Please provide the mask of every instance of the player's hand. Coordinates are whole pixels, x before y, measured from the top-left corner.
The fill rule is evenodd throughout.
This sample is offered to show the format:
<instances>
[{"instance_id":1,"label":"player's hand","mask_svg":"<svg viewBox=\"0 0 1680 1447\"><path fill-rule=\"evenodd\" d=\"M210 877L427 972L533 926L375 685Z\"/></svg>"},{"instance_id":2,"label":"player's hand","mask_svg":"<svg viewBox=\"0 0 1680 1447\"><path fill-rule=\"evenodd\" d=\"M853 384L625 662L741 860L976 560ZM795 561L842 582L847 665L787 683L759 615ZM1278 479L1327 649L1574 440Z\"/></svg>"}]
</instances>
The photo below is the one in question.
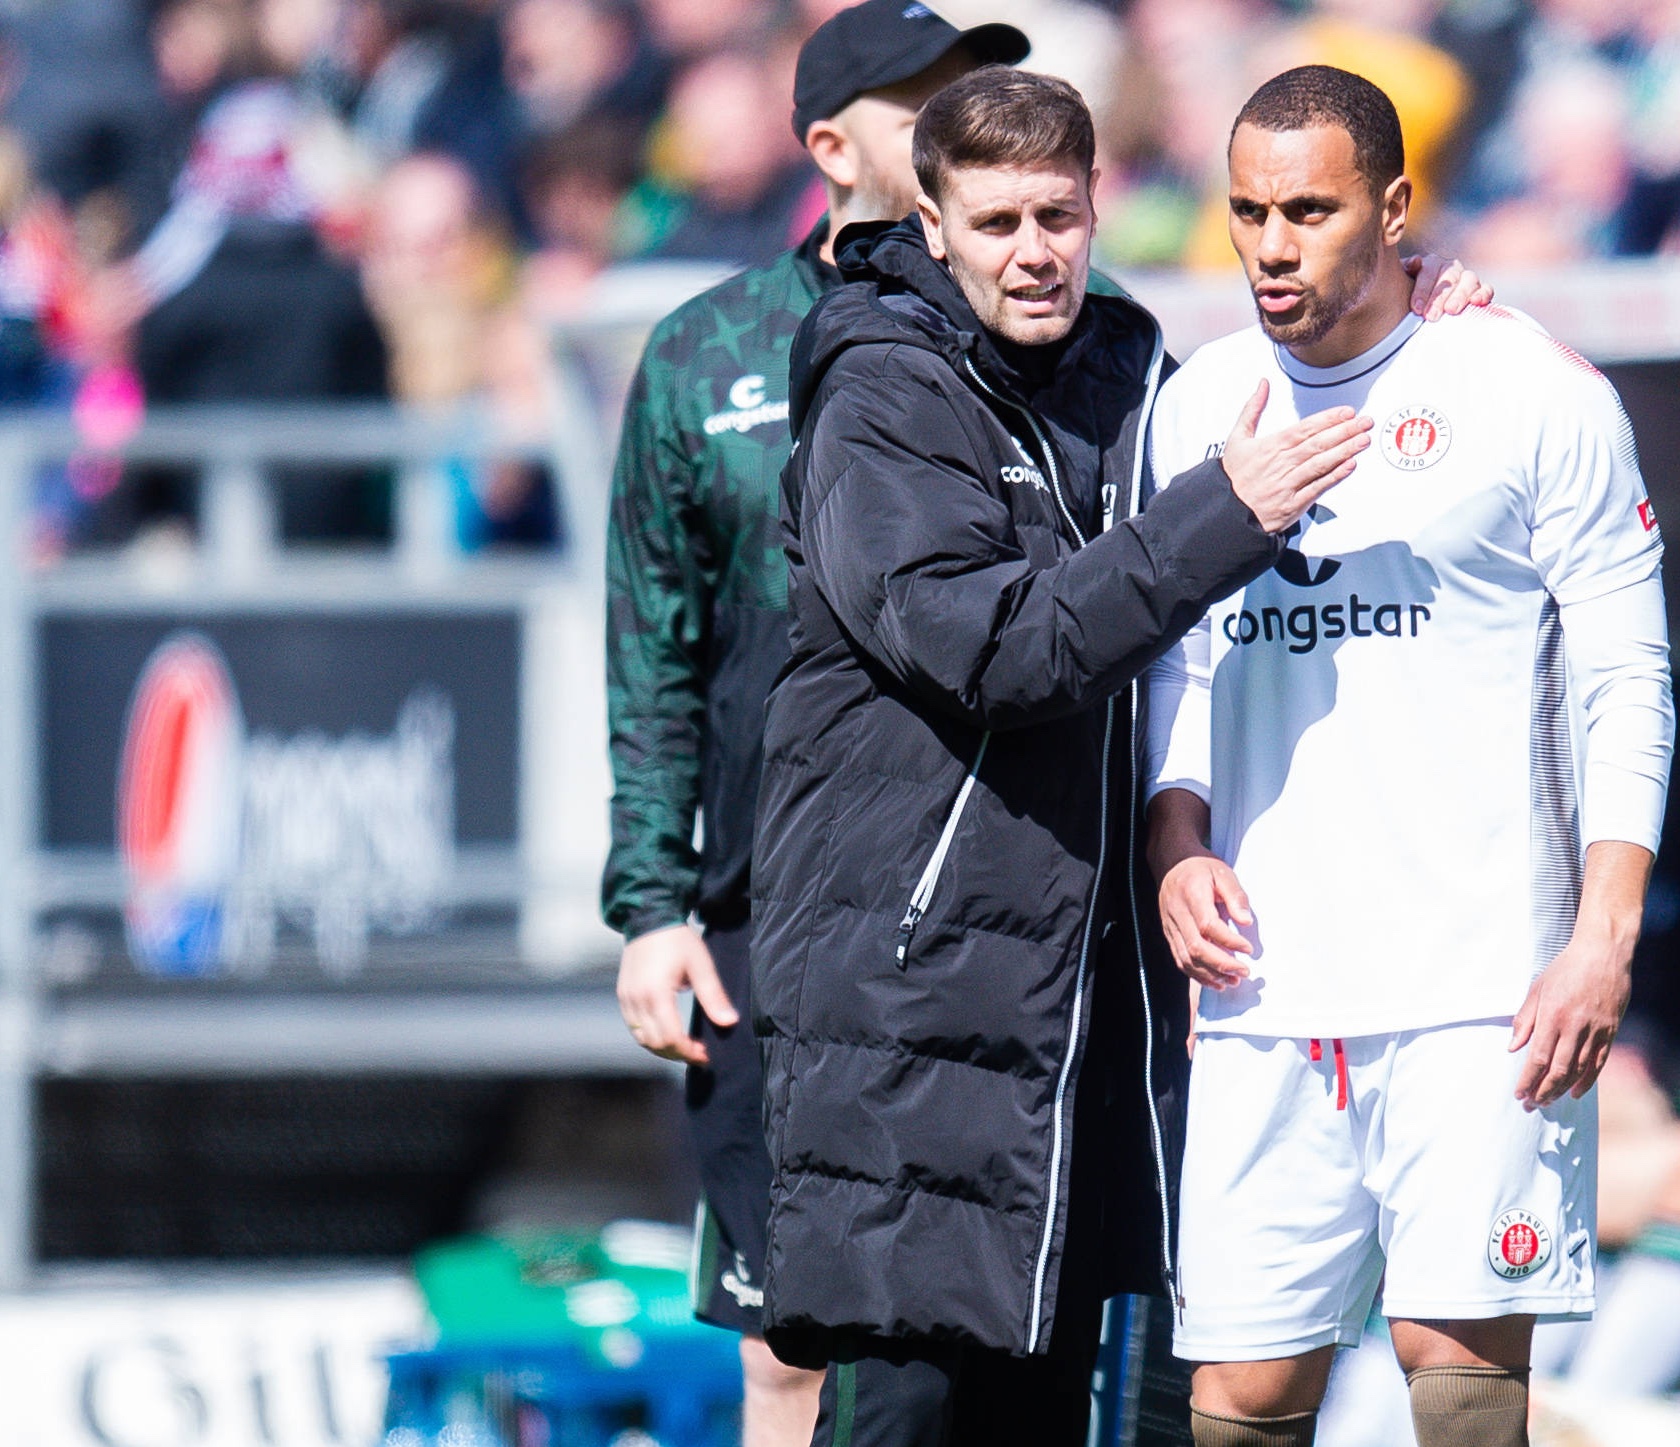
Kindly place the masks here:
<instances>
[{"instance_id":1,"label":"player's hand","mask_svg":"<svg viewBox=\"0 0 1680 1447\"><path fill-rule=\"evenodd\" d=\"M1593 1086L1604 1066L1631 993L1631 946L1624 946L1601 934L1578 932L1535 981L1514 1020L1510 1050L1528 1049L1528 1057L1514 1093L1528 1111L1552 1104L1567 1092L1578 1100Z\"/></svg>"},{"instance_id":2,"label":"player's hand","mask_svg":"<svg viewBox=\"0 0 1680 1447\"><path fill-rule=\"evenodd\" d=\"M1249 969L1237 956L1253 953L1251 944L1235 926L1254 922L1248 899L1230 866L1211 853L1196 853L1177 862L1163 877L1158 897L1164 932L1176 966L1197 985L1219 991L1248 979Z\"/></svg>"},{"instance_id":3,"label":"player's hand","mask_svg":"<svg viewBox=\"0 0 1680 1447\"><path fill-rule=\"evenodd\" d=\"M1326 409L1261 438L1256 432L1269 395L1269 383L1263 378L1241 411L1225 446L1221 461L1237 497L1249 507L1267 533L1284 533L1330 488L1352 474L1359 454L1369 446L1372 421L1348 407Z\"/></svg>"},{"instance_id":4,"label":"player's hand","mask_svg":"<svg viewBox=\"0 0 1680 1447\"><path fill-rule=\"evenodd\" d=\"M739 1016L721 983L709 949L691 926L684 924L653 931L630 940L624 947L617 980L617 997L623 1018L636 1042L656 1056L702 1066L710 1062L704 1044L690 1037L678 1013L678 993L688 988L711 1023L723 1029L738 1024Z\"/></svg>"},{"instance_id":5,"label":"player's hand","mask_svg":"<svg viewBox=\"0 0 1680 1447\"><path fill-rule=\"evenodd\" d=\"M1468 308L1490 305L1494 297L1493 289L1475 273L1456 260L1446 261L1430 252L1425 255L1406 258L1402 265L1415 282L1411 300L1411 310L1429 321L1436 321L1447 315L1458 315Z\"/></svg>"}]
</instances>

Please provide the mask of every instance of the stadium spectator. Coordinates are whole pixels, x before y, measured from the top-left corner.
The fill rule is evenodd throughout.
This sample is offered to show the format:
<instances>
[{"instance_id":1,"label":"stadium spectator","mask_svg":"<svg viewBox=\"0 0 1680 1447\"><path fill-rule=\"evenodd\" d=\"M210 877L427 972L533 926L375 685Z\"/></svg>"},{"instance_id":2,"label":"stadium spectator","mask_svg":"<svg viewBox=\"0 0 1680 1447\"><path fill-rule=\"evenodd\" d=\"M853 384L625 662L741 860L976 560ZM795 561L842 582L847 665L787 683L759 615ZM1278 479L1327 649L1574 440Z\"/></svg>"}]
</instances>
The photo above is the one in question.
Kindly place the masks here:
<instances>
[{"instance_id":1,"label":"stadium spectator","mask_svg":"<svg viewBox=\"0 0 1680 1447\"><path fill-rule=\"evenodd\" d=\"M1274 33L1280 19L1272 0L1137 0L1129 15L1132 37L1153 83L1149 152L1151 164L1140 179L1148 185L1146 223L1157 232L1164 222L1175 225L1170 240L1157 237L1145 248L1128 240L1127 193L1111 191L1105 199L1107 233L1100 245L1105 259L1127 262L1146 249L1150 259L1165 259L1200 268L1224 269L1232 264L1225 229L1224 148L1231 118L1251 89L1250 59Z\"/></svg>"},{"instance_id":2,"label":"stadium spectator","mask_svg":"<svg viewBox=\"0 0 1680 1447\"><path fill-rule=\"evenodd\" d=\"M807 37L841 10L849 7L857 0L794 0L795 19L802 35Z\"/></svg>"},{"instance_id":3,"label":"stadium spectator","mask_svg":"<svg viewBox=\"0 0 1680 1447\"><path fill-rule=\"evenodd\" d=\"M653 46L668 62L679 65L770 31L779 18L776 0L641 0L640 8Z\"/></svg>"},{"instance_id":4,"label":"stadium spectator","mask_svg":"<svg viewBox=\"0 0 1680 1447\"><path fill-rule=\"evenodd\" d=\"M1630 134L1634 174L1617 220L1617 251L1634 256L1664 249L1680 254L1680 0L1654 0L1643 8L1641 34L1643 49L1634 71Z\"/></svg>"},{"instance_id":5,"label":"stadium spectator","mask_svg":"<svg viewBox=\"0 0 1680 1447\"><path fill-rule=\"evenodd\" d=\"M760 54L743 49L719 51L693 63L676 78L663 128L672 177L686 193L680 219L653 251L660 257L764 262L789 247L815 218L805 205L812 183L812 168L782 126L765 123L785 106L782 98L790 89Z\"/></svg>"},{"instance_id":6,"label":"stadium spectator","mask_svg":"<svg viewBox=\"0 0 1680 1447\"><path fill-rule=\"evenodd\" d=\"M1032 68L1069 81L1080 90L1100 127L1106 110L1113 104L1123 69L1127 33L1116 20L1113 6L1103 6L1087 0L1038 0L1028 8L992 0L940 0L939 11L963 26L1006 20L1020 26L1032 41Z\"/></svg>"},{"instance_id":7,"label":"stadium spectator","mask_svg":"<svg viewBox=\"0 0 1680 1447\"><path fill-rule=\"evenodd\" d=\"M364 275L367 291L391 350L391 390L398 400L448 415L466 429L490 426L503 436L530 441L543 436L547 410L543 355L533 327L515 304L516 266L501 224L482 199L468 170L452 157L422 153L399 162L383 180L370 209ZM552 485L544 469L514 460L499 461L475 470L458 456L444 460L450 478L457 541L468 550L496 542L550 544L559 536Z\"/></svg>"},{"instance_id":8,"label":"stadium spectator","mask_svg":"<svg viewBox=\"0 0 1680 1447\"><path fill-rule=\"evenodd\" d=\"M142 5L136 0L65 0L58 5L33 7L10 25L18 63L11 66L8 121L26 141L32 168L44 187L74 208L93 193L112 191L134 210L145 211L145 198L157 185L150 162L163 116L163 101L150 65Z\"/></svg>"},{"instance_id":9,"label":"stadium spectator","mask_svg":"<svg viewBox=\"0 0 1680 1447\"><path fill-rule=\"evenodd\" d=\"M663 75L638 39L631 12L612 0L510 0L498 13L465 31L449 76L436 88L415 130L416 146L454 154L468 166L485 196L507 215L521 237L529 234L517 187L521 149L532 134L564 124L590 109L611 115L638 131L652 117L663 97Z\"/></svg>"},{"instance_id":10,"label":"stadium spectator","mask_svg":"<svg viewBox=\"0 0 1680 1447\"><path fill-rule=\"evenodd\" d=\"M507 10L503 28L505 74L527 125L559 126L573 119L626 75L635 56L635 37L628 17L622 10L595 0L516 0Z\"/></svg>"},{"instance_id":11,"label":"stadium spectator","mask_svg":"<svg viewBox=\"0 0 1680 1447\"><path fill-rule=\"evenodd\" d=\"M465 26L458 7L445 0L346 0L338 53L345 106L351 131L373 162L386 167L414 148L421 117L448 75L456 43Z\"/></svg>"},{"instance_id":12,"label":"stadium spectator","mask_svg":"<svg viewBox=\"0 0 1680 1447\"><path fill-rule=\"evenodd\" d=\"M250 0L252 16L259 46L266 63L283 74L297 76L321 69L330 63L340 20L341 0Z\"/></svg>"},{"instance_id":13,"label":"stadium spectator","mask_svg":"<svg viewBox=\"0 0 1680 1447\"><path fill-rule=\"evenodd\" d=\"M1631 179L1632 161L1626 134L1627 104L1625 92L1613 68L1601 60L1583 54L1566 63L1531 73L1517 91L1503 137L1507 145L1508 193L1470 217L1458 244L1487 265L1540 265L1565 263L1615 251L1615 220Z\"/></svg>"},{"instance_id":14,"label":"stadium spectator","mask_svg":"<svg viewBox=\"0 0 1680 1447\"><path fill-rule=\"evenodd\" d=\"M589 116L560 131L536 140L528 149L522 172L523 198L537 244L526 265L527 288L538 311L554 318L575 311L590 293L592 283L603 269L628 250L646 248L630 244L631 227L637 223L625 205L638 181L641 149L636 138L606 116Z\"/></svg>"},{"instance_id":15,"label":"stadium spectator","mask_svg":"<svg viewBox=\"0 0 1680 1447\"><path fill-rule=\"evenodd\" d=\"M353 269L330 255L313 228L314 203L295 162L301 109L288 87L271 79L234 87L207 111L177 190L176 203L137 257L133 269L144 310L136 334L135 359L148 401L156 403L375 399L387 396L385 348ZM285 537L303 540L382 537L388 529L378 488L347 483L341 475L299 471L281 491L281 527ZM178 474L154 474L116 496L100 531L110 537L162 516L191 517L195 511L190 485Z\"/></svg>"},{"instance_id":16,"label":"stadium spectator","mask_svg":"<svg viewBox=\"0 0 1680 1447\"><path fill-rule=\"evenodd\" d=\"M380 183L369 209L364 274L368 294L391 352L391 392L403 402L439 406L464 396L477 384L479 339L485 319L507 296L512 263L488 225L473 177L459 161L439 153L422 153L399 162Z\"/></svg>"},{"instance_id":17,"label":"stadium spectator","mask_svg":"<svg viewBox=\"0 0 1680 1447\"><path fill-rule=\"evenodd\" d=\"M793 44L845 0L117 0L68 0L13 25L23 62L11 109L48 186L76 210L94 193L95 231L144 237L168 205L170 181L201 110L228 84L261 73L285 75L344 119L349 139L324 148L347 193L416 149L459 157L525 246L542 246L521 187L527 151L567 125L602 114L639 140L662 115L621 219L620 251L747 260L783 243L775 196L765 199L768 241L712 215L718 178L692 175L691 145L667 100L676 81L708 88L718 53L746 49L771 73L789 63ZM1009 16L1029 25L1043 68L1074 80L1094 107L1106 158L1098 252L1109 264L1228 266L1219 180L1224 118L1264 74L1297 62L1329 61L1366 74L1397 97L1429 206L1416 220L1458 248L1484 239L1508 259L1650 253L1673 246L1680 207L1680 22L1676 0L1532 0L1532 4L1356 0L1054 0L1018 17L1005 0L946 0L942 8L965 24ZM1581 204L1546 155L1564 124L1543 102L1584 77L1584 88L1567 98L1568 148L1595 181L1584 224L1561 215L1557 204ZM329 231L351 235L347 206L335 201ZM792 207L798 227L810 218L810 189Z\"/></svg>"},{"instance_id":18,"label":"stadium spectator","mask_svg":"<svg viewBox=\"0 0 1680 1447\"><path fill-rule=\"evenodd\" d=\"M167 98L183 105L200 104L234 73L250 66L256 41L250 15L240 0L163 0L154 11L147 33L155 72Z\"/></svg>"},{"instance_id":19,"label":"stadium spectator","mask_svg":"<svg viewBox=\"0 0 1680 1447\"><path fill-rule=\"evenodd\" d=\"M103 329L95 282L79 253L73 220L58 198L41 191L30 171L21 139L0 129L0 410L70 407L85 431L99 432L111 415L96 417L100 402L125 393L131 406L136 387L122 363L122 336ZM80 530L91 506L114 485L120 469L111 459L92 453L35 471L31 553L40 562L60 556Z\"/></svg>"},{"instance_id":20,"label":"stadium spectator","mask_svg":"<svg viewBox=\"0 0 1680 1447\"><path fill-rule=\"evenodd\" d=\"M59 205L37 195L21 141L12 133L0 131L0 409L32 405L48 400L58 388L55 377L65 360L75 281L68 221Z\"/></svg>"}]
</instances>

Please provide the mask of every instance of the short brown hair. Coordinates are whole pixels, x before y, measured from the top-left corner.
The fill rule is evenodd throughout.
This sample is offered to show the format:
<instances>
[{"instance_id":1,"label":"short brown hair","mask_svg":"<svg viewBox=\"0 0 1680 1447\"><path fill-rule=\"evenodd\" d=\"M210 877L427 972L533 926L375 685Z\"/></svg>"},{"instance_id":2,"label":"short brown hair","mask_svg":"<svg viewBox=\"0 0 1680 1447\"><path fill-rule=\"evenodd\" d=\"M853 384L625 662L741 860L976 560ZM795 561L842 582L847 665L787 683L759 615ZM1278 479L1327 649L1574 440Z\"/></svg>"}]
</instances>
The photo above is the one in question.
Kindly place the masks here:
<instances>
[{"instance_id":1,"label":"short brown hair","mask_svg":"<svg viewBox=\"0 0 1680 1447\"><path fill-rule=\"evenodd\" d=\"M931 97L920 112L913 133L912 160L922 191L938 201L950 170L965 167L1024 167L1071 161L1087 176L1094 166L1095 142L1091 113L1077 89L1063 80L999 65L987 65L958 78Z\"/></svg>"}]
</instances>

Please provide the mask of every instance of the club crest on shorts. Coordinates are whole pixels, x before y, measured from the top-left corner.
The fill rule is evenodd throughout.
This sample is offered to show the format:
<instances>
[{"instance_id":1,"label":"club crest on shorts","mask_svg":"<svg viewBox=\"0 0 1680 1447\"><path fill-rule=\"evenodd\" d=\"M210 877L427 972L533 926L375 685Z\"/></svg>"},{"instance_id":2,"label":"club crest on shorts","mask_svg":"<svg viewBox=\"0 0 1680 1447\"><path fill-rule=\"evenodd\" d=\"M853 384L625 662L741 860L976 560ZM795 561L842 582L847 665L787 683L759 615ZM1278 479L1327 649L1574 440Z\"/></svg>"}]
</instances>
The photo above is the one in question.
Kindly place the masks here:
<instances>
[{"instance_id":1,"label":"club crest on shorts","mask_svg":"<svg viewBox=\"0 0 1680 1447\"><path fill-rule=\"evenodd\" d=\"M1540 1218L1533 1213L1522 1209L1513 1209L1500 1214L1492 1225L1487 1246L1489 1264L1498 1275L1507 1279L1518 1279L1528 1276L1548 1261L1552 1250L1552 1235Z\"/></svg>"},{"instance_id":2,"label":"club crest on shorts","mask_svg":"<svg viewBox=\"0 0 1680 1447\"><path fill-rule=\"evenodd\" d=\"M1380 430L1379 443L1383 457L1393 466L1404 471L1418 471L1433 465L1445 455L1451 445L1452 429L1447 417L1432 408L1416 406L1399 409L1390 416Z\"/></svg>"}]
</instances>

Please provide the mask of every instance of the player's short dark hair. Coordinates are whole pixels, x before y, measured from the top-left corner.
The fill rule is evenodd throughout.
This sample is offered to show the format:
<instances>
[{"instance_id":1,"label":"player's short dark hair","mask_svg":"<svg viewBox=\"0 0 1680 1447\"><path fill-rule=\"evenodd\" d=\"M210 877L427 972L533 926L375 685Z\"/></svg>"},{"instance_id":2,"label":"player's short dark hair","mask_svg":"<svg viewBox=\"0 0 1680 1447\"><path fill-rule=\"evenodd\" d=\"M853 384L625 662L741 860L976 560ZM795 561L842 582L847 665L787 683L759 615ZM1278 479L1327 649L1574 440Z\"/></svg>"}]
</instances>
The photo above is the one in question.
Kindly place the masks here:
<instances>
[{"instance_id":1,"label":"player's short dark hair","mask_svg":"<svg viewBox=\"0 0 1680 1447\"><path fill-rule=\"evenodd\" d=\"M1066 81L1001 65L988 65L967 73L935 93L922 108L913 133L912 160L922 191L937 201L951 170L967 167L1026 167L1072 161L1087 176L1094 166L1095 142L1091 112L1078 91Z\"/></svg>"},{"instance_id":2,"label":"player's short dark hair","mask_svg":"<svg viewBox=\"0 0 1680 1447\"><path fill-rule=\"evenodd\" d=\"M1324 65L1309 65L1289 70L1267 81L1247 101L1236 118L1231 134L1246 123L1267 132L1286 132L1327 125L1344 129L1354 143L1356 166L1379 196L1404 170L1403 139L1398 115L1388 95L1369 81L1348 71Z\"/></svg>"}]
</instances>

